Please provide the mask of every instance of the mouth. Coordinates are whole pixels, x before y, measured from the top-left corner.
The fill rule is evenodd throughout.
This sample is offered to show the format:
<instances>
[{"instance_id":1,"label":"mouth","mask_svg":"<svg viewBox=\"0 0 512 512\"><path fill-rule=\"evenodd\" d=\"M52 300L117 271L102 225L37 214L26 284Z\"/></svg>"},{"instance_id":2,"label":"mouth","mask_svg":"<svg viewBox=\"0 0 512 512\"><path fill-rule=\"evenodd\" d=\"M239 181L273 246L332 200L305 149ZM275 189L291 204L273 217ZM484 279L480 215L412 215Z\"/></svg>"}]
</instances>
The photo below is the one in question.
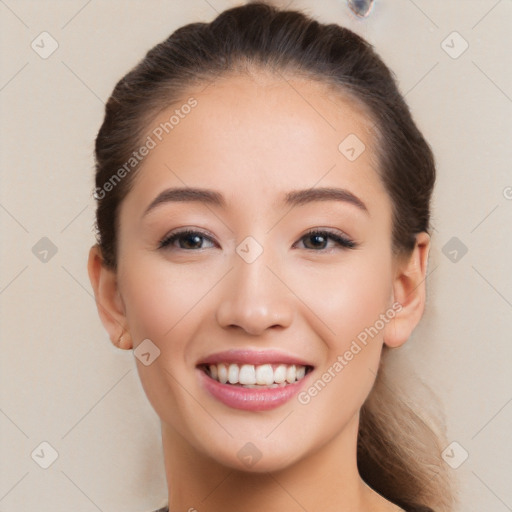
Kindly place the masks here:
<instances>
[{"instance_id":1,"label":"mouth","mask_svg":"<svg viewBox=\"0 0 512 512\"><path fill-rule=\"evenodd\" d=\"M197 367L202 371L210 378L222 384L252 389L272 389L280 387L284 387L299 382L309 373L314 369L311 365L291 364L283 364L269 363L257 365L244 363L226 363L208 364L201 364Z\"/></svg>"},{"instance_id":2,"label":"mouth","mask_svg":"<svg viewBox=\"0 0 512 512\"><path fill-rule=\"evenodd\" d=\"M273 351L233 350L215 354L199 362L195 367L202 387L212 397L223 404L231 408L252 411L262 411L275 408L286 403L304 387L315 367L305 361L281 352Z\"/></svg>"}]
</instances>

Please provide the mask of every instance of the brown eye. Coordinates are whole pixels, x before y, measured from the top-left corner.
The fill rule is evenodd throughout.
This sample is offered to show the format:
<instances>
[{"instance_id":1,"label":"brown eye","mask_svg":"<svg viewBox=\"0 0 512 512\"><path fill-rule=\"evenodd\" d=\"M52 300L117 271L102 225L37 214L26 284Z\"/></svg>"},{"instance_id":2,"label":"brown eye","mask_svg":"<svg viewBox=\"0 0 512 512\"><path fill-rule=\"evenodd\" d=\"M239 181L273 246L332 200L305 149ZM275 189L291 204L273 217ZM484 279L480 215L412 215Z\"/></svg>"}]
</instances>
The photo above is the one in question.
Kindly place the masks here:
<instances>
[{"instance_id":1,"label":"brown eye","mask_svg":"<svg viewBox=\"0 0 512 512\"><path fill-rule=\"evenodd\" d=\"M353 248L357 245L353 241L344 236L327 231L311 231L302 237L301 240L304 240L306 249L317 250L323 250L327 248L328 241L330 240L334 241L334 244L343 248Z\"/></svg>"},{"instance_id":2,"label":"brown eye","mask_svg":"<svg viewBox=\"0 0 512 512\"><path fill-rule=\"evenodd\" d=\"M202 249L205 247L201 247L203 241L208 240L211 242L210 238L200 232L191 230L186 230L178 232L169 235L162 240L159 245L159 248L169 248L173 246L174 242L178 241L178 247L174 247L172 248L187 250L193 250Z\"/></svg>"},{"instance_id":3,"label":"brown eye","mask_svg":"<svg viewBox=\"0 0 512 512\"><path fill-rule=\"evenodd\" d=\"M308 240L312 242L311 247L308 247L308 244L304 243L306 247L312 249L324 249L328 241L328 237L325 236L321 234L312 234L304 238L304 240Z\"/></svg>"}]
</instances>

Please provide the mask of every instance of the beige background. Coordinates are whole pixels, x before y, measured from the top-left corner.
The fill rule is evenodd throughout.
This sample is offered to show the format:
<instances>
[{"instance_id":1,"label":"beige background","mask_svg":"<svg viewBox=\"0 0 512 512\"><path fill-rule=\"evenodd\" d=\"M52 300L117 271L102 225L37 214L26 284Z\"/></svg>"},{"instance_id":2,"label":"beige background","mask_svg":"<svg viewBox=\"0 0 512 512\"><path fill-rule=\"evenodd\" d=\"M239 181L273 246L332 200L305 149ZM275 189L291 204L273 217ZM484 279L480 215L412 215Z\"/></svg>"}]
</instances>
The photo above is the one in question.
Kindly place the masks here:
<instances>
[{"instance_id":1,"label":"beige background","mask_svg":"<svg viewBox=\"0 0 512 512\"><path fill-rule=\"evenodd\" d=\"M184 23L211 19L221 10L236 3L225 0L155 1L46 1L0 0L2 69L0 73L1 135L1 174L0 221L2 231L0 293L1 321L0 512L120 511L142 512L156 508L167 498L157 417L147 401L138 380L133 354L114 349L99 321L86 271L87 252L93 241L93 141L102 120L104 104L117 80L154 45ZM511 151L512 77L510 66L512 2L508 0L378 0L368 19L354 19L344 0L284 0L293 7L304 7L323 21L344 24L370 40L397 75L403 92L437 157L439 176L434 200L433 221L435 228L428 280L429 302L425 318L400 356L441 396L447 416L449 439L458 443L451 459L460 459L466 450L470 456L455 472L461 480L461 512L504 512L512 509L510 432L512 428L512 276L512 188ZM58 42L58 49L44 60L30 45L45 30ZM39 466L51 456L51 449L39 443L48 442L59 456L47 470ZM43 236L51 240L58 252L45 254ZM455 236L460 248L445 245ZM466 40L470 47L456 59ZM469 251L461 258L460 243Z\"/></svg>"}]
</instances>

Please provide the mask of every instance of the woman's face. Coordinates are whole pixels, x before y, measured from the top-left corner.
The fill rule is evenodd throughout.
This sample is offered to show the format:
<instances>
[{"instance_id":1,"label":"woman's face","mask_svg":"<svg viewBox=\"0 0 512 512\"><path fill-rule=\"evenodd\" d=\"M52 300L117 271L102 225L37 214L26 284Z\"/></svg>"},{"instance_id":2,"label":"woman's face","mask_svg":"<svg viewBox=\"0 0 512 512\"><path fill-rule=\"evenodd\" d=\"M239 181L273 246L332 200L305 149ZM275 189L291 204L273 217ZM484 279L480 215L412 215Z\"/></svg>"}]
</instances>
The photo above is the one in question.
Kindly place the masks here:
<instances>
[{"instance_id":1,"label":"woman's face","mask_svg":"<svg viewBox=\"0 0 512 512\"><path fill-rule=\"evenodd\" d=\"M392 316L394 267L391 250L391 202L375 171L374 143L369 130L371 123L354 103L318 83L292 78L286 80L261 74L256 77L226 77L190 94L197 102L160 141L154 131L181 107L177 103L157 117L148 132L156 144L145 158L134 185L121 206L118 254L118 284L127 326L136 349L145 340L139 351L149 353L150 365L137 360L138 371L147 396L163 422L199 452L226 465L246 469L258 459L253 471L281 469L331 442L354 436L360 409L374 382L386 329ZM266 382L250 389L235 382ZM189 189L199 188L205 194L193 194ZM185 229L194 233L172 237ZM282 384L268 388L269 381Z\"/></svg>"}]
</instances>

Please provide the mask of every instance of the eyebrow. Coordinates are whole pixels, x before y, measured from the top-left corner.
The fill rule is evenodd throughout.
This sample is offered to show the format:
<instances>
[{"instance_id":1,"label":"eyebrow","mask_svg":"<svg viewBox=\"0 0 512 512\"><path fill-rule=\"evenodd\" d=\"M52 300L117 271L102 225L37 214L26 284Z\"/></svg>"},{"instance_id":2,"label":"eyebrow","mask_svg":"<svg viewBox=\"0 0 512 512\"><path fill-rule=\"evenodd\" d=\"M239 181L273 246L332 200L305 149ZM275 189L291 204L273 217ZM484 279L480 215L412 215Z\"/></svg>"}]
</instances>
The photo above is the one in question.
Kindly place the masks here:
<instances>
[{"instance_id":1,"label":"eyebrow","mask_svg":"<svg viewBox=\"0 0 512 512\"><path fill-rule=\"evenodd\" d=\"M368 213L368 209L363 201L351 192L345 189L328 187L321 188L313 188L302 190L292 191L286 194L285 199L285 203L291 205L296 206L316 201L339 201L348 203L353 205L365 212Z\"/></svg>"},{"instance_id":2,"label":"eyebrow","mask_svg":"<svg viewBox=\"0 0 512 512\"><path fill-rule=\"evenodd\" d=\"M351 192L345 189L328 187L289 191L284 198L284 204L292 206L298 206L317 201L339 201L351 204L355 206L363 212L368 213L368 210L364 202ZM226 202L221 193L208 189L186 187L182 188L172 188L162 191L149 205L144 212L143 217L158 206L170 202L197 202L222 208L225 208Z\"/></svg>"}]
</instances>

